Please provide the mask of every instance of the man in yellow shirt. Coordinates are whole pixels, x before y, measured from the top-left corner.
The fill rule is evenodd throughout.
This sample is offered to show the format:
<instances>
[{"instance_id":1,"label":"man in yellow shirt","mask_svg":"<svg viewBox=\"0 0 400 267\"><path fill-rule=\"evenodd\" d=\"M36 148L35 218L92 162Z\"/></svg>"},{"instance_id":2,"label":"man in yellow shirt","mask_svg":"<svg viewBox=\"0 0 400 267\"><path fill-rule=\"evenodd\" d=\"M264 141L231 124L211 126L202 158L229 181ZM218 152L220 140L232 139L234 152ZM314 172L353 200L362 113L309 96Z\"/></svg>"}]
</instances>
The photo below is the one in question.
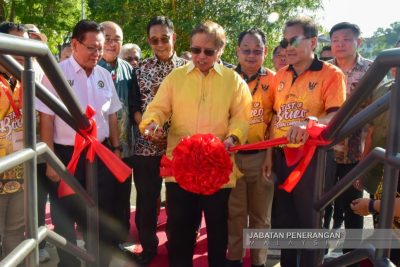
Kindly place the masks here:
<instances>
[{"instance_id":1,"label":"man in yellow shirt","mask_svg":"<svg viewBox=\"0 0 400 267\"><path fill-rule=\"evenodd\" d=\"M217 63L223 52L226 41L225 33L221 25L208 21L195 27L191 35L191 42L192 62L171 72L162 83L156 95L143 115L139 130L153 132L157 125L162 125L171 117L171 125L168 133L167 146L167 156L171 158L171 153L182 137L189 136L200 133L210 133L224 141L226 148L236 143L242 143L246 142L251 103L251 96L247 85L238 74L222 65ZM193 266L193 247L197 225L196 219L199 206L203 212L207 224L208 244L208 261L210 267L226 266L227 232L228 202L230 190L234 183L233 179L212 195L200 195L192 193L183 189L176 183L174 178L169 177L166 184L168 199L168 219L167 223L168 241L168 253L170 266ZM158 138L160 131L152 138Z\"/></svg>"}]
</instances>

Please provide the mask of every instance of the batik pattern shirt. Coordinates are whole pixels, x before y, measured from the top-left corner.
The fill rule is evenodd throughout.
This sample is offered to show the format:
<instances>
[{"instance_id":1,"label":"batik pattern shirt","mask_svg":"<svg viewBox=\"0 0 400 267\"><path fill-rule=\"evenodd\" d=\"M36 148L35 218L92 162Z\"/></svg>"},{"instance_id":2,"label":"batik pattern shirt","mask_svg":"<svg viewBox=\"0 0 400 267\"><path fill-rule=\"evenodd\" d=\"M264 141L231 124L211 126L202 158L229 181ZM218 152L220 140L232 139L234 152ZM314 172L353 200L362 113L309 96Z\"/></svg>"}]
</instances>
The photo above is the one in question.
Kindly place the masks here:
<instances>
[{"instance_id":1,"label":"batik pattern shirt","mask_svg":"<svg viewBox=\"0 0 400 267\"><path fill-rule=\"evenodd\" d=\"M353 134L346 138L340 143L334 147L335 151L335 159L337 163L344 164L352 164L360 161L364 148L365 142L365 138L368 127L364 127L363 128L356 130ZM372 61L364 58L358 54L357 56L356 64L348 72L344 72L346 79L346 98L350 97L355 90L359 82L366 72L372 63ZM363 104L362 108L368 105L371 101L367 101ZM337 61L334 59L330 62L337 66Z\"/></svg>"},{"instance_id":2,"label":"batik pattern shirt","mask_svg":"<svg viewBox=\"0 0 400 267\"><path fill-rule=\"evenodd\" d=\"M136 68L133 83L133 91L134 95L130 101L132 101L131 116L137 111L144 113L148 105L153 99L159 88L161 83L168 74L175 68L185 65L187 62L186 60L178 57L174 54L169 61L164 62L157 59L157 57L146 59L140 62L137 69ZM135 136L134 154L144 156L162 156L165 152L165 147L157 146L150 141L144 138L136 126L134 130ZM168 122L163 125L164 134L167 134L169 122Z\"/></svg>"}]
</instances>

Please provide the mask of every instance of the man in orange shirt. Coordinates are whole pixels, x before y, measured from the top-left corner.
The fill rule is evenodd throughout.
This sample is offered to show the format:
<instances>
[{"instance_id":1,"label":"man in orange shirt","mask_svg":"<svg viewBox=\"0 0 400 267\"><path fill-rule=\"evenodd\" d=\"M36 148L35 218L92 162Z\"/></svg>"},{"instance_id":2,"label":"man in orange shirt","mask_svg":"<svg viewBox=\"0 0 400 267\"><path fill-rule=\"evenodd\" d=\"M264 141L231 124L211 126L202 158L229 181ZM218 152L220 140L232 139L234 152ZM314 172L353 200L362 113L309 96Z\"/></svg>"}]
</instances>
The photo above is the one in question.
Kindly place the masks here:
<instances>
[{"instance_id":1,"label":"man in orange shirt","mask_svg":"<svg viewBox=\"0 0 400 267\"><path fill-rule=\"evenodd\" d=\"M271 210L274 188L272 183L267 183L260 170L266 155L266 150L253 150L251 151L239 151L235 156L235 160L240 170L244 175L237 180L236 186L232 189L229 200L228 235L228 253L229 267L242 266L242 259L244 255L243 242L243 229L248 227L254 229L268 229L271 225ZM274 72L262 66L268 50L266 44L266 36L260 29L252 28L239 34L237 52L239 63L236 70L247 83L252 95L252 105L251 116L249 124L248 143L254 143L264 140L267 129L267 125L264 110L268 100L267 93L273 81L274 76ZM252 267L264 267L267 259L267 249L251 249L251 259Z\"/></svg>"},{"instance_id":2,"label":"man in orange shirt","mask_svg":"<svg viewBox=\"0 0 400 267\"><path fill-rule=\"evenodd\" d=\"M328 63L320 61L314 53L317 43L318 30L316 24L308 17L298 17L286 22L284 30L284 38L281 42L281 46L286 49L288 67L281 68L276 74L274 84L269 91L270 103L269 111L276 114L276 118L271 125L271 138L286 136L289 142L289 147L299 147L307 141L308 135L306 128L308 119L315 120L322 124L328 124L331 119L343 103L345 99L346 88L343 73L336 67ZM313 228L313 197L316 169L316 157L315 155L296 187L290 192L275 188L274 205L275 211L274 216L276 228L295 229L308 229ZM268 151L264 167L266 179L271 179L272 164L277 176L277 186L282 184L296 166L288 166L282 148L276 148ZM281 267L302 266L306 267L313 266L313 251L302 249L281 249ZM333 163L333 152L329 151L327 157L327 170ZM330 180L327 176L326 180Z\"/></svg>"}]
</instances>

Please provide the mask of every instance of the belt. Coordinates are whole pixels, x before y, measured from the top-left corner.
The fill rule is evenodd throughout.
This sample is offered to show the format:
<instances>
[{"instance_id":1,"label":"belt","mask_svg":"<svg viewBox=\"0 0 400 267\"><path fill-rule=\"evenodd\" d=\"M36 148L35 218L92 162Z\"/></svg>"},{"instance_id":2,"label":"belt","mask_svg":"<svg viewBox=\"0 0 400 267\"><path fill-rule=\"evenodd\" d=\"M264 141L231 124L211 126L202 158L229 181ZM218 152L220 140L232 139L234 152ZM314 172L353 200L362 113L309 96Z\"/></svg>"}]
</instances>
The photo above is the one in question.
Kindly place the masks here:
<instances>
[{"instance_id":1,"label":"belt","mask_svg":"<svg viewBox=\"0 0 400 267\"><path fill-rule=\"evenodd\" d=\"M246 155L255 154L266 150L240 150L236 153Z\"/></svg>"}]
</instances>

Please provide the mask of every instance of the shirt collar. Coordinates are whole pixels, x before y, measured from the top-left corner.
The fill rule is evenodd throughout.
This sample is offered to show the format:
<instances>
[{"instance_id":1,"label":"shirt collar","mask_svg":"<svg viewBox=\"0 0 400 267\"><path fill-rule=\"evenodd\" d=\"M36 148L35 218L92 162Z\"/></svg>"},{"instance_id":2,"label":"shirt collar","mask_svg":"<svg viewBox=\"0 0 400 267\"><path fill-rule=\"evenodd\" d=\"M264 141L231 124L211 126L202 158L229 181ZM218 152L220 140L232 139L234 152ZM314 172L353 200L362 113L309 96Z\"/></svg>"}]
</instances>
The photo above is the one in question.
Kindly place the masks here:
<instances>
[{"instance_id":1,"label":"shirt collar","mask_svg":"<svg viewBox=\"0 0 400 267\"><path fill-rule=\"evenodd\" d=\"M268 74L267 73L266 69L262 66L261 67L257 72L256 74L250 77L249 77L244 73L242 71L241 66L242 65L238 64L235 70L236 70L236 72L242 76L244 80L248 83L254 80L259 76L263 76Z\"/></svg>"},{"instance_id":2,"label":"shirt collar","mask_svg":"<svg viewBox=\"0 0 400 267\"><path fill-rule=\"evenodd\" d=\"M354 69L363 68L361 67L365 64L363 64L363 57L358 53L357 52L356 59L356 63L354 65L349 71L352 71ZM339 67L338 62L337 64L337 59L335 58L330 61L327 61L333 64L338 67Z\"/></svg>"},{"instance_id":3,"label":"shirt collar","mask_svg":"<svg viewBox=\"0 0 400 267\"><path fill-rule=\"evenodd\" d=\"M323 66L323 62L322 61L318 59L317 55L314 55L314 58L311 65L310 66L306 71L308 70L311 71L318 71L322 70ZM287 69L287 71L293 71L295 74L295 71L293 65L289 65Z\"/></svg>"},{"instance_id":4,"label":"shirt collar","mask_svg":"<svg viewBox=\"0 0 400 267\"><path fill-rule=\"evenodd\" d=\"M176 53L175 51L171 57L170 57L168 61L162 61L157 58L157 56L154 56L152 62L153 60L154 65L159 64L171 64L171 62L174 66L174 67L176 66L176 62L178 58L176 54Z\"/></svg>"},{"instance_id":5,"label":"shirt collar","mask_svg":"<svg viewBox=\"0 0 400 267\"><path fill-rule=\"evenodd\" d=\"M81 70L85 72L86 73L84 69L81 66L75 59L74 56L70 56L68 60L69 60L75 72L76 73L77 73Z\"/></svg>"},{"instance_id":6,"label":"shirt collar","mask_svg":"<svg viewBox=\"0 0 400 267\"><path fill-rule=\"evenodd\" d=\"M215 63L211 70L210 71L213 69L213 70L221 76L222 76L222 65L218 63ZM192 61L191 61L188 66L186 73L187 74L191 72L195 69L197 69Z\"/></svg>"}]
</instances>

